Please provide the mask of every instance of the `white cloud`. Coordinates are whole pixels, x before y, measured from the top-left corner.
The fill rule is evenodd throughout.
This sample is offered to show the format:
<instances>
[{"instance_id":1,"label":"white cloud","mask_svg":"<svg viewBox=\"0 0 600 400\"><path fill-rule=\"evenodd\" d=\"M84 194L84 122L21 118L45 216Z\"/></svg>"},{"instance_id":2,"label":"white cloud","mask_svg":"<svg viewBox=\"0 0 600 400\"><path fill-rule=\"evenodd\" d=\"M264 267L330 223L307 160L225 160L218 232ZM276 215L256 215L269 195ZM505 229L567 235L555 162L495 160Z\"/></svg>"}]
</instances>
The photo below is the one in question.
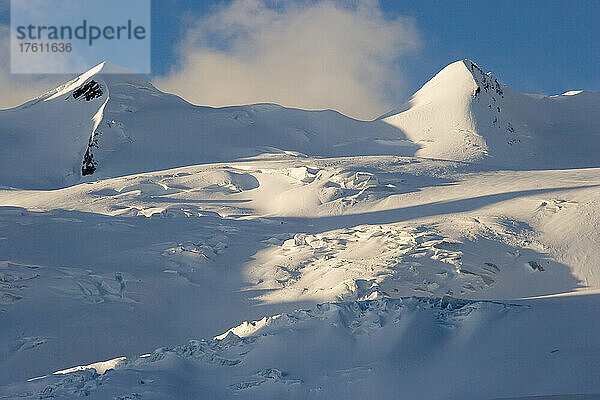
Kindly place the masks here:
<instances>
[{"instance_id":1,"label":"white cloud","mask_svg":"<svg viewBox=\"0 0 600 400\"><path fill-rule=\"evenodd\" d=\"M316 109L332 108L358 118L373 118L385 112L403 98L403 75L401 71L402 57L419 48L419 39L415 24L410 18L384 15L376 1L361 1L350 5L333 0L315 1L297 1L235 0L218 8L195 22L180 45L178 64L165 76L155 78L155 84L161 89L173 92L196 104L219 106L260 102L273 102L288 106Z\"/></svg>"},{"instance_id":2,"label":"white cloud","mask_svg":"<svg viewBox=\"0 0 600 400\"><path fill-rule=\"evenodd\" d=\"M70 77L63 75L31 75L11 74L10 67L10 42L9 27L0 24L0 109L5 109L17 106L40 95L66 81Z\"/></svg>"}]
</instances>

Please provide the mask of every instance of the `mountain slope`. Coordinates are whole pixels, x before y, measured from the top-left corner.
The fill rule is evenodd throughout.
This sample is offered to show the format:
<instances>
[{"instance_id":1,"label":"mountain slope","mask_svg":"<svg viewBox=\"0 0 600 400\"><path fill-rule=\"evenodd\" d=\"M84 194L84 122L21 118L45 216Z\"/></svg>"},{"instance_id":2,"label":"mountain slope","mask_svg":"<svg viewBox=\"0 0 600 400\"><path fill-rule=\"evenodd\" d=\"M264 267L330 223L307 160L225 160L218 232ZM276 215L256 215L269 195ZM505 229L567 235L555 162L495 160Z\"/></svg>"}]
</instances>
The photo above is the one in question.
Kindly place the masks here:
<instances>
[{"instance_id":1,"label":"mountain slope","mask_svg":"<svg viewBox=\"0 0 600 400\"><path fill-rule=\"evenodd\" d=\"M90 174L95 179L217 161L225 161L266 153L297 152L314 156L396 155L438 158L504 168L565 168L598 166L600 162L596 154L600 146L597 115L600 115L600 94L589 92L570 92L565 95L548 97L520 93L501 83L490 73L484 73L473 61L465 60L449 65L423 86L400 112L392 112L374 121L357 121L333 111L310 111L286 108L272 104L217 108L193 106L178 97L161 92L143 78L109 63L102 63L74 80L17 108L0 112L0 185L30 188L57 188L77 183Z\"/></svg>"},{"instance_id":2,"label":"mountain slope","mask_svg":"<svg viewBox=\"0 0 600 400\"><path fill-rule=\"evenodd\" d=\"M92 79L97 68L40 97L11 110L0 111L0 184L6 185L25 186L39 184L50 187L78 181L81 173L81 165L91 134L95 129L101 117L99 113L108 100L108 94L104 88L95 85L96 81Z\"/></svg>"},{"instance_id":3,"label":"mountain slope","mask_svg":"<svg viewBox=\"0 0 600 400\"><path fill-rule=\"evenodd\" d=\"M160 92L146 80L109 63L102 63L74 80L20 107L0 113L0 184L27 188L56 188L79 182L82 176L93 175L94 179L237 158L286 151L323 155L399 154L412 155L416 149L398 130L382 122L369 123L352 119L333 111L309 111L285 108L274 104L260 104L235 107L215 108L194 106L175 96Z\"/></svg>"},{"instance_id":4,"label":"mountain slope","mask_svg":"<svg viewBox=\"0 0 600 400\"><path fill-rule=\"evenodd\" d=\"M517 93L466 61L449 66L419 91L405 108L371 122L356 121L332 111L312 112L266 104L221 108L197 107L156 89L142 78L107 63L18 108L0 113L0 186L0 196L0 398L178 399L183 398L370 398L375 393L392 398L471 399L534 396L587 399L600 392L598 300L600 291L599 212L600 168L571 168L593 160L597 93L575 92L551 98ZM565 165L568 169L530 170L553 165Z\"/></svg>"},{"instance_id":5,"label":"mountain slope","mask_svg":"<svg viewBox=\"0 0 600 400\"><path fill-rule=\"evenodd\" d=\"M65 399L89 396L102 399L172 399L209 397L213 399L249 398L272 399L340 398L357 399L371 398L375 392L387 398L470 399L506 398L533 399L532 394L557 394L534 398L540 400L563 399L598 399L597 395L584 396L599 388L589 378L600 373L600 369L592 353L581 354L577 349L588 348L600 330L594 311L598 296L581 297L562 301L522 301L510 303L460 301L448 298L440 299L411 298L320 304L311 309L295 311L244 323L212 339L191 340L184 344L162 347L140 356L134 354L96 363L74 367L35 379L31 383L7 386L4 393L13 398L38 399L50 395L54 398ZM575 320L568 309L580 308L580 318Z\"/></svg>"},{"instance_id":6,"label":"mountain slope","mask_svg":"<svg viewBox=\"0 0 600 400\"><path fill-rule=\"evenodd\" d=\"M401 111L386 114L380 119L402 130L409 139L420 145L419 156L480 163L505 168L566 168L599 166L600 161L597 153L600 148L600 94L591 92L572 92L564 95L551 97L521 93L499 82L491 73L484 73L482 69L469 59L450 64L419 90Z\"/></svg>"}]
</instances>

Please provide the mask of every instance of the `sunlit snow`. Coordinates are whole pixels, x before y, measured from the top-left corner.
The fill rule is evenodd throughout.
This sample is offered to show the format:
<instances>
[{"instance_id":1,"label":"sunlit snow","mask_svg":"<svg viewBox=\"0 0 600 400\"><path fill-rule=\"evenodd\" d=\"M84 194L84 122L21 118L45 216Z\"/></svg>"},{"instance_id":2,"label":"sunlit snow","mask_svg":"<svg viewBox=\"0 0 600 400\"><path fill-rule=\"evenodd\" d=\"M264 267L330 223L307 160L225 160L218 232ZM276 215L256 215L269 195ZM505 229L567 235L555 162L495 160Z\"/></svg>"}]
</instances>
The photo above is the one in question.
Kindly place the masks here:
<instances>
[{"instance_id":1,"label":"sunlit snow","mask_svg":"<svg viewBox=\"0 0 600 400\"><path fill-rule=\"evenodd\" d=\"M600 131L600 93L575 91L552 97L519 93L468 59L448 65L404 105L374 121L356 121L334 111L307 111L266 104L220 108L198 107L158 90L138 75L102 73L118 67L103 63L69 83L19 107L0 113L0 398L180 399L185 398L387 398L468 399L600 394L599 292L600 288ZM93 80L92 95L74 97L72 93Z\"/></svg>"}]
</instances>

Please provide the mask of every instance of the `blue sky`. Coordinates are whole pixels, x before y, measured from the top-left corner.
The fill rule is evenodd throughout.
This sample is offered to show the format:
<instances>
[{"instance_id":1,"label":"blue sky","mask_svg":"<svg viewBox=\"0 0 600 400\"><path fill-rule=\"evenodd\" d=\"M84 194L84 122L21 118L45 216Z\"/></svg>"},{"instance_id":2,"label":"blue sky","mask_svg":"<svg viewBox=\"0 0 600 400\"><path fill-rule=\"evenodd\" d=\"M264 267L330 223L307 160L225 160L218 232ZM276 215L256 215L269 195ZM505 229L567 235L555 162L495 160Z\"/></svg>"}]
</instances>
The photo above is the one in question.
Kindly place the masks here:
<instances>
[{"instance_id":1,"label":"blue sky","mask_svg":"<svg viewBox=\"0 0 600 400\"><path fill-rule=\"evenodd\" d=\"M382 0L379 4L386 13L413 17L422 40L422 48L406 61L405 70L411 79L409 85L413 92L450 62L464 58L471 58L486 69L494 72L504 82L519 90L549 94L558 94L570 89L584 89L600 91L600 1L528 0L511 1L489 0L484 1ZM165 73L173 61L173 44L181 40L186 28L185 21L209 12L219 2L186 0L153 1L153 71L158 74Z\"/></svg>"},{"instance_id":2,"label":"blue sky","mask_svg":"<svg viewBox=\"0 0 600 400\"><path fill-rule=\"evenodd\" d=\"M577 1L539 0L502 1L494 0L479 1L389 0L359 2L367 11L355 9L346 14L315 6L324 2L317 0L256 0L242 1L152 0L152 80L162 89L176 93L197 104L220 105L260 101L272 101L291 106L340 109L352 115L362 104L344 103L345 98L355 97L373 105L363 117L371 117L393 104L399 104L446 65L462 58L474 59L484 70L490 70L503 82L521 91L557 94L573 89L600 90L600 81L597 64L600 59L600 1L585 0ZM303 19L309 21L326 18L303 30L298 28L292 43L265 50L263 36L285 40L285 26ZM265 6L256 15L250 11L243 15L243 30L223 28L239 9L252 2ZM330 30L353 30L354 24L366 42L355 45L341 40L346 36L349 42L357 38L348 32L322 45L320 38L330 38ZM300 69L322 64L325 69L338 68L335 74L316 77L312 71L303 77ZM225 82L236 73L239 79L223 89L224 96L213 98L209 94L220 92L222 86L210 86L210 80ZM244 81L253 80L259 83L272 77L275 88L266 86L254 94ZM281 77L269 70L262 76L256 71L270 59L283 71ZM312 53L311 46L319 47L312 60L296 65L293 59L287 65L280 58L305 59L303 54ZM9 0L0 0L0 24L8 25ZM297 77L298 86L280 87L287 83L285 74L290 66L289 76ZM338 8L353 8L348 1L333 0ZM300 93L310 85L322 88L323 92ZM348 54L358 52L356 59L348 59L348 71L343 71ZM339 92L339 97L322 95L326 90ZM279 26L278 30L260 26L261 22ZM196 76L204 76L205 82L197 85ZM313 14L299 11L303 8L316 10ZM372 52L364 48L370 44L377 49ZM272 9L283 10L281 19ZM244 53L243 47L248 47L253 55ZM246 34L255 36L249 39L239 39ZM298 102L289 92L297 92ZM285 52L278 58L272 52ZM330 77L340 78L336 85ZM328 24L327 17L338 21ZM357 82L366 77L369 83ZM186 42L192 36L196 42ZM198 97L196 93L209 93Z\"/></svg>"},{"instance_id":3,"label":"blue sky","mask_svg":"<svg viewBox=\"0 0 600 400\"><path fill-rule=\"evenodd\" d=\"M383 8L392 12L413 16L423 37L424 46L414 63L418 66L411 70L416 80L421 82L450 60L470 58L488 70L492 70L504 82L519 90L555 94L571 89L600 90L599 64L600 55L600 1L585 0L577 1L562 1L554 0L534 1L530 0L510 1L489 0L485 1L441 1L420 0L416 1L382 1Z\"/></svg>"}]
</instances>

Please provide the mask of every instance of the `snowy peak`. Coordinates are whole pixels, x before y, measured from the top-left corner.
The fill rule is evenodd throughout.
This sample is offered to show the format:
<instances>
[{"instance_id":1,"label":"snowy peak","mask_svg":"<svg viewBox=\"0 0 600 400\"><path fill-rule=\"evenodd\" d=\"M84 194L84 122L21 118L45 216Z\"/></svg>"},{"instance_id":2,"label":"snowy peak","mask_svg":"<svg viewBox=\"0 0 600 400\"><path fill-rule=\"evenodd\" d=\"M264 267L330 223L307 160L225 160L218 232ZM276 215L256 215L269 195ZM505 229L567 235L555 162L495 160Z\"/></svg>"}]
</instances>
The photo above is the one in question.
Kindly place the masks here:
<instances>
[{"instance_id":1,"label":"snowy peak","mask_svg":"<svg viewBox=\"0 0 600 400\"><path fill-rule=\"evenodd\" d=\"M434 98L444 97L447 93L458 94L461 92L472 92L477 84L471 69L475 64L468 60L454 62L443 69L417 91L413 97L414 102L413 104L417 105L419 100L431 100Z\"/></svg>"},{"instance_id":2,"label":"snowy peak","mask_svg":"<svg viewBox=\"0 0 600 400\"><path fill-rule=\"evenodd\" d=\"M401 130L411 140L421 146L418 155L426 157L433 157L461 161L474 161L482 159L487 153L487 146L484 140L477 134L471 111L471 105L473 98L478 92L478 82L470 68L473 64L473 71L479 72L479 67L475 68L475 64L469 60L453 62L442 70L413 95L408 104L401 112L384 117L383 121Z\"/></svg>"},{"instance_id":3,"label":"snowy peak","mask_svg":"<svg viewBox=\"0 0 600 400\"><path fill-rule=\"evenodd\" d=\"M81 178L95 173L98 167L98 159L116 150L124 143L130 143L134 141L123 131L124 124L113 114L128 115L140 109L150 110L184 102L174 96L163 94L144 78L126 69L108 62L103 62L64 84L14 109L0 113L0 130L3 134L0 138L0 157L11 166L3 167L0 173L0 183L9 186L36 188L46 188L66 186L79 182ZM27 154L27 159L22 158L20 154ZM113 115L109 120L108 114Z\"/></svg>"},{"instance_id":4,"label":"snowy peak","mask_svg":"<svg viewBox=\"0 0 600 400\"><path fill-rule=\"evenodd\" d=\"M99 64L72 80L48 92L39 97L45 101L49 101L71 92L86 85L85 84L97 86L99 85L90 84L91 81L103 81L106 85L115 86L125 83L135 84L141 88L147 88L156 90L152 84L139 75L127 69L106 61Z\"/></svg>"},{"instance_id":5,"label":"snowy peak","mask_svg":"<svg viewBox=\"0 0 600 400\"><path fill-rule=\"evenodd\" d=\"M472 77L477 85L477 87L475 95L479 94L482 90L489 94L493 96L497 96L504 97L504 91L501 85L496 77L490 72L485 73L477 64L470 60L467 59L462 61L467 69L469 70Z\"/></svg>"},{"instance_id":6,"label":"snowy peak","mask_svg":"<svg viewBox=\"0 0 600 400\"><path fill-rule=\"evenodd\" d=\"M267 153L274 154L307 154L323 156L393 154L412 156L417 148L394 128L380 121L370 122L357 121L333 111L311 111L286 108L270 104L217 108L193 106L176 96L161 92L142 77L107 63L101 63L73 80L18 108L0 114L0 130L8 130L11 134L0 138L0 147L5 150L7 159L15 152L34 155L28 160L14 159L12 167L0 169L0 184L30 188L47 188L68 186L90 178L97 179L217 161L224 161ZM28 171L25 177L20 173L20 169Z\"/></svg>"},{"instance_id":7,"label":"snowy peak","mask_svg":"<svg viewBox=\"0 0 600 400\"><path fill-rule=\"evenodd\" d=\"M101 71L105 65L105 63L101 63L83 74L72 80L43 95L44 101L50 101L83 86L85 84Z\"/></svg>"},{"instance_id":8,"label":"snowy peak","mask_svg":"<svg viewBox=\"0 0 600 400\"><path fill-rule=\"evenodd\" d=\"M79 180L85 168L87 148L94 139L94 133L102 118L102 112L109 99L108 86L98 73L106 65L100 64L84 74L17 108L0 113L0 159L2 159L2 171L0 175L3 184L11 186L44 188L75 183Z\"/></svg>"},{"instance_id":9,"label":"snowy peak","mask_svg":"<svg viewBox=\"0 0 600 400\"><path fill-rule=\"evenodd\" d=\"M266 153L323 156L391 155L429 157L503 168L568 168L598 165L600 94L588 92L569 92L564 95L550 97L520 93L503 84L493 75L470 60L461 60L448 65L415 93L405 107L371 122L357 121L332 111L310 111L286 108L270 104L217 108L194 106L176 96L161 92L141 76L107 62L102 63L63 85L15 109L0 112L0 185L34 188L64 187L78 182L92 174L94 179L218 161L224 161Z\"/></svg>"},{"instance_id":10,"label":"snowy peak","mask_svg":"<svg viewBox=\"0 0 600 400\"><path fill-rule=\"evenodd\" d=\"M414 95L411 102L414 105L418 105L420 101L430 101L437 98L443 98L450 93L454 95L471 95L476 96L482 91L491 95L503 97L503 89L497 78L490 72L485 72L474 62L466 58L465 60L457 61L447 66L438 73L420 89Z\"/></svg>"},{"instance_id":11,"label":"snowy peak","mask_svg":"<svg viewBox=\"0 0 600 400\"><path fill-rule=\"evenodd\" d=\"M413 95L408 104L398 112L385 115L381 120L399 129L411 140L421 147L416 155L507 168L566 168L582 166L594 166L598 164L595 154L600 147L596 116L600 110L600 94L587 92L587 97L579 92L569 92L565 95L548 97L521 93L503 84L490 72L486 72L470 59L452 63L442 70Z\"/></svg>"}]
</instances>

